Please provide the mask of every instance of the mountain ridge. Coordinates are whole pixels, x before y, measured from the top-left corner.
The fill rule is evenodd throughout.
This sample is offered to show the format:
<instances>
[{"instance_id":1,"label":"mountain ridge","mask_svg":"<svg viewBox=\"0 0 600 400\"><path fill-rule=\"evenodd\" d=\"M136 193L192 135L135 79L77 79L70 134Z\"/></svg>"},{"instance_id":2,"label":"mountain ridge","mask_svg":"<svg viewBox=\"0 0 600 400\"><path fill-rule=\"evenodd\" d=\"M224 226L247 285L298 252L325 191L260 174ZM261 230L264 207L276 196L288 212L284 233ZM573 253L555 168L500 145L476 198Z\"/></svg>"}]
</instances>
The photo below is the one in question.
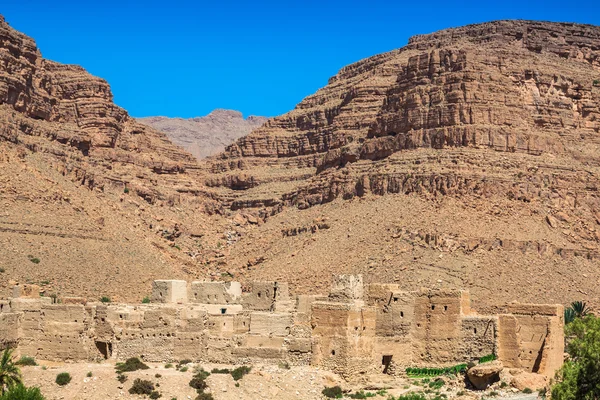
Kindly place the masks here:
<instances>
[{"instance_id":1,"label":"mountain ridge","mask_svg":"<svg viewBox=\"0 0 600 400\"><path fill-rule=\"evenodd\" d=\"M7 291L10 281L48 282L45 292L134 300L142 299L152 278L238 280L245 284L254 279L290 281L293 293L326 291L333 273L363 273L366 282L396 282L404 290L418 287L470 289L477 310L488 311L505 300L569 303L578 298L600 306L596 287L600 279L596 266L600 248L600 83L600 27L527 21L499 21L419 36L405 47L359 61L341 69L325 86L283 115L272 118L216 155L199 161L167 140L165 135L134 120L113 104L108 85L77 68L42 60L33 41L0 23L0 115L0 205L0 241L3 246L2 285Z\"/></svg>"}]
</instances>

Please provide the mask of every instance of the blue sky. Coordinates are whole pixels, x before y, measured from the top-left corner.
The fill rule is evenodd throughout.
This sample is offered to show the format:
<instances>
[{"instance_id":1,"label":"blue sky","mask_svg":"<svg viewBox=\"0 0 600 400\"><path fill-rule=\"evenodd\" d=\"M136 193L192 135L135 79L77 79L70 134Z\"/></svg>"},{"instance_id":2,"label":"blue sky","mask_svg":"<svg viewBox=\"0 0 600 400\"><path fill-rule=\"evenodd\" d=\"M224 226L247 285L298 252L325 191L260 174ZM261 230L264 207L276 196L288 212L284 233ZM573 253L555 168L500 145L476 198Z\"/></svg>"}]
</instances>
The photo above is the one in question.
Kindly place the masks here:
<instances>
[{"instance_id":1,"label":"blue sky","mask_svg":"<svg viewBox=\"0 0 600 400\"><path fill-rule=\"evenodd\" d=\"M433 32L444 28L501 19L529 19L576 22L600 25L600 8L595 1L520 1L506 0L501 2L429 0L425 2L332 0L287 2L281 1L143 1L1 0L0 12L13 27L35 38L44 57L64 63L76 63L110 82L117 103L136 117L157 115L191 117L204 115L216 108L237 109L248 115L274 116L292 109L300 100L323 86L343 66L366 57L404 46L411 35Z\"/></svg>"}]
</instances>

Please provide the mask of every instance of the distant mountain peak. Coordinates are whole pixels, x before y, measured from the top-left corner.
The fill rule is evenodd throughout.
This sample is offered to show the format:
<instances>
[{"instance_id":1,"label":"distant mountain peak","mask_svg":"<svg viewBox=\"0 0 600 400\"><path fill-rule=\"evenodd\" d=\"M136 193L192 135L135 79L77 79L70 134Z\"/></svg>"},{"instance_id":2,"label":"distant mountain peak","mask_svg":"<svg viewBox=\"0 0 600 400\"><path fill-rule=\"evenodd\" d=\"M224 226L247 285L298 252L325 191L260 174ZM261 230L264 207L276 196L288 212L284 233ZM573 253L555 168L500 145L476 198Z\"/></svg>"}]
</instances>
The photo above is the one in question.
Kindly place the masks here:
<instances>
[{"instance_id":1,"label":"distant mountain peak","mask_svg":"<svg viewBox=\"0 0 600 400\"><path fill-rule=\"evenodd\" d=\"M253 130L263 125L269 118L258 116L248 116L245 120L241 111L224 109L215 109L205 116L189 118L190 119L162 117L163 116L139 118L140 122L145 124L165 133L173 143L185 149L199 159L213 155L222 151L229 145L239 138L248 134Z\"/></svg>"}]
</instances>

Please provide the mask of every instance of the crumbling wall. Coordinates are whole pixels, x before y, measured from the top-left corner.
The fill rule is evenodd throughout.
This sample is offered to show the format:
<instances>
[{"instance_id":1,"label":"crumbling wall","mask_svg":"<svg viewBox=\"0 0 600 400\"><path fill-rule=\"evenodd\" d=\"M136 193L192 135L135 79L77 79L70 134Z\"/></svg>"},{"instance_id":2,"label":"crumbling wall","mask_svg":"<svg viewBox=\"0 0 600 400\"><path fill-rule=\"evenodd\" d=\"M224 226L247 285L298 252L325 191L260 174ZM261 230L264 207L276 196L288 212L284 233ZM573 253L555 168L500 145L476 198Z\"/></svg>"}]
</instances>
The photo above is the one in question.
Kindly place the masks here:
<instances>
[{"instance_id":1,"label":"crumbling wall","mask_svg":"<svg viewBox=\"0 0 600 400\"><path fill-rule=\"evenodd\" d=\"M499 315L499 349L498 354L501 361L508 367L518 368L552 377L562 364L564 349L564 308L559 305L546 305L511 303L506 309L511 314Z\"/></svg>"},{"instance_id":2,"label":"crumbling wall","mask_svg":"<svg viewBox=\"0 0 600 400\"><path fill-rule=\"evenodd\" d=\"M135 305L88 303L82 298L70 298L61 304L53 304L52 299L32 296L36 288L23 286L14 291L22 297L0 302L0 347L16 346L20 354L51 360L83 360L141 358L147 361L170 362L184 359L220 363L288 362L295 365L315 365L347 377L374 371L393 374L409 366L436 366L462 363L495 353L506 367L519 368L552 376L561 365L564 347L562 306L551 305L509 304L506 313L496 316L480 316L471 308L468 293L450 290L400 291L396 284L371 284L364 288L361 276L344 275L336 279L330 296L302 295L291 301L287 283L270 281L254 282L247 293L242 294L238 283L194 282L188 287L185 281L156 281L153 285L152 303Z\"/></svg>"},{"instance_id":3,"label":"crumbling wall","mask_svg":"<svg viewBox=\"0 0 600 400\"><path fill-rule=\"evenodd\" d=\"M190 302L206 304L218 304L222 305L227 304L237 304L241 301L242 291L241 284L238 282L229 282L225 283L221 282L215 282L195 281L191 283L190 298Z\"/></svg>"}]
</instances>

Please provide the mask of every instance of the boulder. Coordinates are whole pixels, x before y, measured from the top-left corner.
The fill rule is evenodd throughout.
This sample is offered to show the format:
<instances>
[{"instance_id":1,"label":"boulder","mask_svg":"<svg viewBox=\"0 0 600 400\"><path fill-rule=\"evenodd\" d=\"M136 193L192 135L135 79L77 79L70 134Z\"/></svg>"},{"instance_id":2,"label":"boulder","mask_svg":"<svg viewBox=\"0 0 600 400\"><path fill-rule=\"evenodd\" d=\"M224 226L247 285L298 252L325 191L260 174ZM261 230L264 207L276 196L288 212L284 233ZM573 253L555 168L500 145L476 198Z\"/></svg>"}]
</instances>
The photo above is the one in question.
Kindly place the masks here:
<instances>
[{"instance_id":1,"label":"boulder","mask_svg":"<svg viewBox=\"0 0 600 400\"><path fill-rule=\"evenodd\" d=\"M539 390L547 386L548 380L546 376L535 373L522 372L513 376L510 383L514 387L521 391L527 388L534 390Z\"/></svg>"},{"instance_id":2,"label":"boulder","mask_svg":"<svg viewBox=\"0 0 600 400\"><path fill-rule=\"evenodd\" d=\"M499 361L494 361L486 363L479 364L471 368L467 371L467 376L469 380L473 385L476 389L483 390L487 389L491 384L500 380L500 373L503 369L503 364Z\"/></svg>"}]
</instances>

